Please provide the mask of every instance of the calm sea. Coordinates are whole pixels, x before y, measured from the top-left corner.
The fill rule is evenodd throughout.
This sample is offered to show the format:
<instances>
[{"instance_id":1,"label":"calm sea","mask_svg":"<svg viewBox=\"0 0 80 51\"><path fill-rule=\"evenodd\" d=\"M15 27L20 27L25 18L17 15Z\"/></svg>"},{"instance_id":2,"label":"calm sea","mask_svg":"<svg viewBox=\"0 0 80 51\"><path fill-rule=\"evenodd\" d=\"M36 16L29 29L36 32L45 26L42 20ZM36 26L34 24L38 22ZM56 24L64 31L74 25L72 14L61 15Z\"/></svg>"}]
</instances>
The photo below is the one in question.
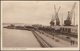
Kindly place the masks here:
<instances>
[{"instance_id":1,"label":"calm sea","mask_svg":"<svg viewBox=\"0 0 80 51\"><path fill-rule=\"evenodd\" d=\"M5 47L32 47L30 48L35 47L40 47L40 46L36 39L32 33L31 31L23 30L9 29L3 28L2 37L2 46Z\"/></svg>"}]
</instances>

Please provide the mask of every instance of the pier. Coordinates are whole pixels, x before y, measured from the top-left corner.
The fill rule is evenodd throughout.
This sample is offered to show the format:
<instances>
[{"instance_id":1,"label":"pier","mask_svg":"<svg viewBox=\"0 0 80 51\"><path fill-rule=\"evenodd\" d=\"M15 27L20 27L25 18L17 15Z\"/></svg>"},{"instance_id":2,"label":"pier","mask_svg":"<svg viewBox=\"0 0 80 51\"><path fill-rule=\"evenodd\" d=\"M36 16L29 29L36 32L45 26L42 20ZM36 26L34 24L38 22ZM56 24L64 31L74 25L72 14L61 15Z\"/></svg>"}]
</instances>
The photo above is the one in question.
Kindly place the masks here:
<instances>
[{"instance_id":1,"label":"pier","mask_svg":"<svg viewBox=\"0 0 80 51\"><path fill-rule=\"evenodd\" d=\"M11 30L16 32L16 31L21 31L21 33L19 32L15 34L13 34L14 32L10 34L10 32L8 33L9 35L8 34L6 38L3 38L4 41L5 43L3 43L4 46L13 46L13 47L16 46L15 44L18 43L17 46L19 45L20 46L22 47L25 46L25 47L29 47L30 46L30 47L40 47L41 48L41 47L44 47L45 48L46 47L50 48L50 47L53 48L53 47L77 47L78 43L77 37L75 37L71 35L70 36L66 35L59 32L58 32L55 31L54 28L53 31L51 31L52 29L49 27L48 26L44 26L48 28L43 28L43 27L33 27L33 26L18 26L16 27L16 26L8 26L3 28L3 31L4 29ZM21 39L20 42L17 41L15 41L18 40L18 38ZM21 44L19 44L19 43L24 43L25 45L21 45ZM11 45L6 44L9 42L9 43L11 43ZM19 35L21 35L21 37L18 37ZM9 40L10 39L12 38L13 40ZM30 33L27 33L27 32L30 32ZM4 37L5 35L2 36ZM14 39L15 37L16 39ZM7 40L9 40L8 42ZM12 41L12 43L10 41ZM47 30L47 29L49 29ZM10 38L8 39L8 38ZM29 43L29 42L31 42ZM28 45L30 45L28 46ZM25 32L25 33L24 33ZM20 34L19 33L20 33ZM74 34L73 34L74 35ZM77 35L77 34L76 35ZM10 37L9 37L10 36ZM27 38L27 39L26 39ZM6 42L5 41L6 41ZM32 43L33 42L33 43ZM73 43L72 42L73 42ZM29 43L29 44L28 44ZM31 44L30 43L31 43ZM13 45L14 44L14 45Z\"/></svg>"}]
</instances>

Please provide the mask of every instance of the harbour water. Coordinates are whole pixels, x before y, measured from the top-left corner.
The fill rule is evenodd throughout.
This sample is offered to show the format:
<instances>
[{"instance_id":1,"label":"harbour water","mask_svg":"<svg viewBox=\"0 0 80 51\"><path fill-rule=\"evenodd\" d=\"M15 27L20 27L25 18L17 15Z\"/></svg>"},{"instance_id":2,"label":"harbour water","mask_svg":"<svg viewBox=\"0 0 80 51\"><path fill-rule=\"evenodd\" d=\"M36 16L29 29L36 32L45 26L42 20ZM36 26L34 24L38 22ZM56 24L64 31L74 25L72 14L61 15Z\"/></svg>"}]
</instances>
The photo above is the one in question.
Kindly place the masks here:
<instances>
[{"instance_id":1,"label":"harbour water","mask_svg":"<svg viewBox=\"0 0 80 51\"><path fill-rule=\"evenodd\" d=\"M2 39L2 46L5 47L30 47L31 48L36 47L40 47L40 45L33 34L32 33L31 31L23 30L9 29L3 28Z\"/></svg>"}]
</instances>

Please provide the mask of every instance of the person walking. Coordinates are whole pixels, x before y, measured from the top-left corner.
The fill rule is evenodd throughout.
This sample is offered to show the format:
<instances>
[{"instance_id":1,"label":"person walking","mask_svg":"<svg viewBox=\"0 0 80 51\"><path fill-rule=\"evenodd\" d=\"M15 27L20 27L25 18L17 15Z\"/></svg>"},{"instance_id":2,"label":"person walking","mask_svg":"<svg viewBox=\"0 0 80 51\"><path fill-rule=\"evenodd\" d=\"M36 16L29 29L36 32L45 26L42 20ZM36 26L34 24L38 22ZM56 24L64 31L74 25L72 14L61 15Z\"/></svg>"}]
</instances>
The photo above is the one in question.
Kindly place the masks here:
<instances>
[{"instance_id":1,"label":"person walking","mask_svg":"<svg viewBox=\"0 0 80 51\"><path fill-rule=\"evenodd\" d=\"M70 41L72 46L73 45L74 45L75 42L73 40Z\"/></svg>"}]
</instances>

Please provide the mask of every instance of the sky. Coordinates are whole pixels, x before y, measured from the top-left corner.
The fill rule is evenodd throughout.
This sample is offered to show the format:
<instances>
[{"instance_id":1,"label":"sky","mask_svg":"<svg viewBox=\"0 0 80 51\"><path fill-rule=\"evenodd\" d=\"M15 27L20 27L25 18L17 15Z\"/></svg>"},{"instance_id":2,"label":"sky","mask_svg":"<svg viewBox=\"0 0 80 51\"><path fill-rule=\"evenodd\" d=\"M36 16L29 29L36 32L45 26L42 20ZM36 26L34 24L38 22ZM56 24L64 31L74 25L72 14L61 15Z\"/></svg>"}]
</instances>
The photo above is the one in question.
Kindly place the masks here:
<instances>
[{"instance_id":1,"label":"sky","mask_svg":"<svg viewBox=\"0 0 80 51\"><path fill-rule=\"evenodd\" d=\"M51 25L49 24L52 18L52 15L54 19L55 18L54 16L55 14L54 6L55 4L56 8L57 11L60 5L61 7L58 14L60 15L58 15L60 20L60 24L62 25L64 20L67 18L68 11L70 11L71 10L74 3L75 2L77 3L75 9L74 8L75 14L75 21L74 20L73 22L74 15L72 18L72 24L74 24L74 21L76 25L77 23L78 25L79 13L79 2L78 1L1 1L1 13L2 17L1 15L2 19L2 22L5 23L18 23L33 24L38 24L47 25Z\"/></svg>"}]
</instances>

